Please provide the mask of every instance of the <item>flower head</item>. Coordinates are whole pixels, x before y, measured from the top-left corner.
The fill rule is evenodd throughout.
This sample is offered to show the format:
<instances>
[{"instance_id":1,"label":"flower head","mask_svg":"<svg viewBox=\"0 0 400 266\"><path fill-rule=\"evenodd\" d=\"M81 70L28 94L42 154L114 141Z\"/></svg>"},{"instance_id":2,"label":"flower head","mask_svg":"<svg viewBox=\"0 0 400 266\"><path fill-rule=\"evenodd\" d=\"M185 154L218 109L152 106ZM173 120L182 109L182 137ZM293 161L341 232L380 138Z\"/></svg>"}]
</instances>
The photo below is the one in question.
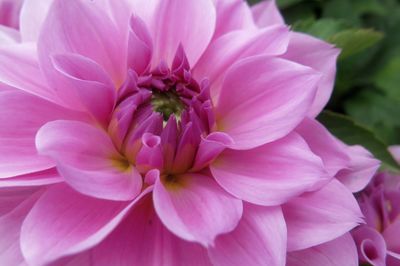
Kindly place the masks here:
<instances>
[{"instance_id":1,"label":"flower head","mask_svg":"<svg viewBox=\"0 0 400 266\"><path fill-rule=\"evenodd\" d=\"M351 192L363 188L379 164L364 148L346 146L331 135L314 118L327 102L332 89L338 50L330 45L307 35L289 32L273 2L264 2L252 9L242 0L138 0L122 1L100 0L43 1L42 9L34 8L34 0L25 0L23 8L33 11L21 14L21 41L0 48L0 82L6 84L0 93L0 140L2 151L0 158L0 195L11 195L16 206L0 218L8 222L6 239L21 239L3 260L39 265L63 261L84 265L91 260L96 265L231 265L285 265L287 251L294 252L332 241L346 233L362 221L360 210Z\"/></svg>"},{"instance_id":2,"label":"flower head","mask_svg":"<svg viewBox=\"0 0 400 266\"><path fill-rule=\"evenodd\" d=\"M385 265L392 266L399 265L400 261L400 249L398 236L400 233L400 175L383 172L376 175L368 186L359 194L359 203L362 211L366 219L366 224L355 228L352 233L358 247L360 262L367 263L376 266ZM392 151L397 150L393 146Z\"/></svg>"}]
</instances>

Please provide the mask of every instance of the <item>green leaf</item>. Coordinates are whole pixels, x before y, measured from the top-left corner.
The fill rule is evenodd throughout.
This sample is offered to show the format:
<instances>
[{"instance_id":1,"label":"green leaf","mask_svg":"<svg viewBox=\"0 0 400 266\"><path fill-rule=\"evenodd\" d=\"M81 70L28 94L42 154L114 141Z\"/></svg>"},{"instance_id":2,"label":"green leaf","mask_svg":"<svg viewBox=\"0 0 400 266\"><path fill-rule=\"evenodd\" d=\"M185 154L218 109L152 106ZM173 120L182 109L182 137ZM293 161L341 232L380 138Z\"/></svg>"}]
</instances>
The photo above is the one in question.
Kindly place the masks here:
<instances>
[{"instance_id":1,"label":"green leaf","mask_svg":"<svg viewBox=\"0 0 400 266\"><path fill-rule=\"evenodd\" d=\"M374 132L380 139L384 140L386 144L392 145L400 143L400 120L398 116L400 113L400 102L381 93L377 90L372 90L372 88L367 88L356 94L344 103L345 111L354 119L358 122L366 126Z\"/></svg>"},{"instance_id":2,"label":"green leaf","mask_svg":"<svg viewBox=\"0 0 400 266\"><path fill-rule=\"evenodd\" d=\"M295 4L302 2L304 0L277 0L277 3L280 8L286 8Z\"/></svg>"},{"instance_id":3,"label":"green leaf","mask_svg":"<svg viewBox=\"0 0 400 266\"><path fill-rule=\"evenodd\" d=\"M374 79L376 86L380 87L386 92L388 96L400 100L400 54L398 56L391 58L388 63L379 70Z\"/></svg>"},{"instance_id":4,"label":"green leaf","mask_svg":"<svg viewBox=\"0 0 400 266\"><path fill-rule=\"evenodd\" d=\"M372 154L382 162L383 166L393 171L400 171L400 167L392 157L388 151L385 143L376 137L373 132L355 122L350 118L344 115L339 114L328 111L324 111L318 118L328 129L332 133L341 140L349 145L361 145L368 149Z\"/></svg>"},{"instance_id":5,"label":"green leaf","mask_svg":"<svg viewBox=\"0 0 400 266\"><path fill-rule=\"evenodd\" d=\"M340 20L328 19L324 19L316 20L312 18L298 21L293 25L293 31L299 31L304 32L319 38L327 40L332 36L343 30L347 27L344 21Z\"/></svg>"},{"instance_id":6,"label":"green leaf","mask_svg":"<svg viewBox=\"0 0 400 266\"><path fill-rule=\"evenodd\" d=\"M348 29L335 34L329 37L327 40L343 50L342 51L339 59L343 59L350 56L360 52L372 46L378 42L383 38L383 33L370 29Z\"/></svg>"}]
</instances>

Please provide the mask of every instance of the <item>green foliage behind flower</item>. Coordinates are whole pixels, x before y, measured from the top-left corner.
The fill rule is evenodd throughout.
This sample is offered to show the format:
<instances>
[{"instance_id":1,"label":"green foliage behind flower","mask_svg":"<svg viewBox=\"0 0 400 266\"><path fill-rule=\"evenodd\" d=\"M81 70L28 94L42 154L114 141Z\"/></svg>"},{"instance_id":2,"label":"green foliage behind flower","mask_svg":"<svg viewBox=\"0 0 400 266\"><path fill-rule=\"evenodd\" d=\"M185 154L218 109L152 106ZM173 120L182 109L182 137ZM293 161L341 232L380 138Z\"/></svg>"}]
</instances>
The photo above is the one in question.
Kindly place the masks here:
<instances>
[{"instance_id":1,"label":"green foliage behind flower","mask_svg":"<svg viewBox=\"0 0 400 266\"><path fill-rule=\"evenodd\" d=\"M368 148L387 165L393 165L393 161L389 161L385 150L386 146L400 143L400 2L396 0L277 0L278 5L283 13L285 20L294 30L308 33L334 44L342 50L338 65L338 70L335 89L327 108L330 112L323 114L321 121L326 123L328 116L330 122L325 125L329 128L333 120L337 119L335 126L347 124L340 119L352 120L357 126L357 130L342 130L331 129L337 136L346 142L351 134L363 145ZM359 138L361 129L364 129L370 138ZM377 142L385 145L370 145ZM331 111L343 114L337 116ZM248 1L252 4L260 1Z\"/></svg>"}]
</instances>

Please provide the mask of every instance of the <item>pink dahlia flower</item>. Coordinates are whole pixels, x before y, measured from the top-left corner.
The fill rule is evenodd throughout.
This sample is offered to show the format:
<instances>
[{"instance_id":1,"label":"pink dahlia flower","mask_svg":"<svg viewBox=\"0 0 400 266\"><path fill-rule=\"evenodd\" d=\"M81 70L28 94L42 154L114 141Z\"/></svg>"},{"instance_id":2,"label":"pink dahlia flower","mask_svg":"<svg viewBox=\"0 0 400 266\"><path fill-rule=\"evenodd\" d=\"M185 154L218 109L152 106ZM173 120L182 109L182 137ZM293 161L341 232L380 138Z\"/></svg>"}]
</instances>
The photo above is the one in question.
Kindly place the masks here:
<instances>
[{"instance_id":1,"label":"pink dahlia flower","mask_svg":"<svg viewBox=\"0 0 400 266\"><path fill-rule=\"evenodd\" d=\"M357 245L359 257L361 263L368 263L374 266L400 266L400 176L386 172L383 172L376 175L367 187L359 196L359 203L367 224L355 228L352 233ZM391 151L400 164L400 155L398 152L398 147L391 147Z\"/></svg>"},{"instance_id":2,"label":"pink dahlia flower","mask_svg":"<svg viewBox=\"0 0 400 266\"><path fill-rule=\"evenodd\" d=\"M22 8L20 29L21 41L0 46L0 121L0 265L285 265L288 256L288 265L317 265L324 258L332 265L335 257L346 265L357 265L356 247L348 232L362 221L362 214L352 193L364 188L380 163L360 146L349 147L340 142L314 119L329 99L335 74L335 61L339 51L330 45L307 35L289 32L273 2L265 2L251 10L245 1L237 0L53 0L26 0Z\"/></svg>"}]
</instances>

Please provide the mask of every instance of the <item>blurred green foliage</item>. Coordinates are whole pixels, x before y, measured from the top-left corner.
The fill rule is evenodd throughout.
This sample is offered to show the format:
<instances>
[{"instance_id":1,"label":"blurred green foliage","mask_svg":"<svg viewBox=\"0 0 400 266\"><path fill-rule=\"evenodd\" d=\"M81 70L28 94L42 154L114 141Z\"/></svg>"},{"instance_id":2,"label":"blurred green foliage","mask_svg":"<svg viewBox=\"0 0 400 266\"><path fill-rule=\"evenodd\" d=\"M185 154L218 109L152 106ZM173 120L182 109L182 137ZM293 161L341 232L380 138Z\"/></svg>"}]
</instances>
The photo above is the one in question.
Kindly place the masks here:
<instances>
[{"instance_id":1,"label":"blurred green foliage","mask_svg":"<svg viewBox=\"0 0 400 266\"><path fill-rule=\"evenodd\" d=\"M387 165L393 166L393 162L386 157L385 148L389 145L400 144L400 1L396 0L277 0L278 5L286 21L294 30L308 33L331 43L342 49L341 55L338 62L338 68L335 89L327 108L330 112L326 112L319 118L333 133L346 142L351 144L358 143L364 145ZM350 130L342 129L338 130L339 125L348 126ZM248 1L252 4L260 1ZM332 112L341 114L337 116Z\"/></svg>"}]
</instances>

